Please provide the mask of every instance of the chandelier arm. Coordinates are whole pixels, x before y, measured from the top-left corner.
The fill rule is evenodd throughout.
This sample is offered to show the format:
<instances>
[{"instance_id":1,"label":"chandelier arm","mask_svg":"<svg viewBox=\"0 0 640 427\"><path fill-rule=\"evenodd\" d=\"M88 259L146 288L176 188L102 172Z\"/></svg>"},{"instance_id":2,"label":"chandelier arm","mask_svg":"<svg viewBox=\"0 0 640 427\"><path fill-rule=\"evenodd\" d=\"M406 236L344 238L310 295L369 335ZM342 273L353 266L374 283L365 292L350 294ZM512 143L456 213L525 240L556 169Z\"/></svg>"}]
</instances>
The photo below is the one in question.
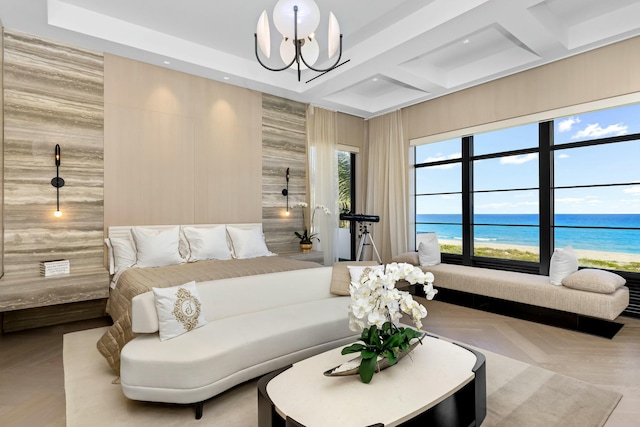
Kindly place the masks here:
<instances>
[{"instance_id":1,"label":"chandelier arm","mask_svg":"<svg viewBox=\"0 0 640 427\"><path fill-rule=\"evenodd\" d=\"M313 67L307 63L303 56L301 50L299 55L302 60L303 63L310 69L317 72L327 72L337 67L337 66L340 61L342 53L342 33L340 36L340 48L338 57L335 63L331 66L325 69L318 69Z\"/></svg>"},{"instance_id":2,"label":"chandelier arm","mask_svg":"<svg viewBox=\"0 0 640 427\"><path fill-rule=\"evenodd\" d=\"M294 58L290 63L281 68L273 68L268 66L263 63L259 57L258 50L258 48L257 33L254 33L255 43L255 52L256 58L260 65L262 65L265 69L276 72L283 71L287 69L293 65L296 60L295 56Z\"/></svg>"},{"instance_id":3,"label":"chandelier arm","mask_svg":"<svg viewBox=\"0 0 640 427\"><path fill-rule=\"evenodd\" d=\"M302 81L301 80L301 70L300 63L301 53L301 49L302 43L298 39L298 33L297 29L298 27L297 23L298 7L296 4L293 8L294 12L294 35L295 53L294 61L297 63L297 72L298 82Z\"/></svg>"}]
</instances>

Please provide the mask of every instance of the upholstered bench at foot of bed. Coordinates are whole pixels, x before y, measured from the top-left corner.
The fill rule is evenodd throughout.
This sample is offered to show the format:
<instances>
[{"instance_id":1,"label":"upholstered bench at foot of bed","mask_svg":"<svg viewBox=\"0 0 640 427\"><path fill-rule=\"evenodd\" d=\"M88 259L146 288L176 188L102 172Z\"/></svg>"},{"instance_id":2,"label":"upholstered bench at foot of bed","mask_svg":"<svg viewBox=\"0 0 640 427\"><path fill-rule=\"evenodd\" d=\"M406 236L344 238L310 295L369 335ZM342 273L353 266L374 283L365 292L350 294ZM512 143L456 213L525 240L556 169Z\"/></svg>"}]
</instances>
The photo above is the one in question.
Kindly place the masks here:
<instances>
[{"instance_id":1,"label":"upholstered bench at foot of bed","mask_svg":"<svg viewBox=\"0 0 640 427\"><path fill-rule=\"evenodd\" d=\"M238 384L329 349L354 342L354 332L349 331L345 313L349 302L348 297L336 297L302 303L216 320L188 333L162 343L157 334L142 334L124 347L121 354L121 383L124 394L130 399L188 404L202 402ZM201 404L197 410L201 416Z\"/></svg>"},{"instance_id":2,"label":"upholstered bench at foot of bed","mask_svg":"<svg viewBox=\"0 0 640 427\"><path fill-rule=\"evenodd\" d=\"M548 276L442 263L434 266L422 266L422 270L433 272L435 279L434 286L439 289L438 300L490 311L580 331L610 338L624 325L613 321L625 310L629 303L629 290L624 286L609 294L584 291L550 284Z\"/></svg>"}]
</instances>

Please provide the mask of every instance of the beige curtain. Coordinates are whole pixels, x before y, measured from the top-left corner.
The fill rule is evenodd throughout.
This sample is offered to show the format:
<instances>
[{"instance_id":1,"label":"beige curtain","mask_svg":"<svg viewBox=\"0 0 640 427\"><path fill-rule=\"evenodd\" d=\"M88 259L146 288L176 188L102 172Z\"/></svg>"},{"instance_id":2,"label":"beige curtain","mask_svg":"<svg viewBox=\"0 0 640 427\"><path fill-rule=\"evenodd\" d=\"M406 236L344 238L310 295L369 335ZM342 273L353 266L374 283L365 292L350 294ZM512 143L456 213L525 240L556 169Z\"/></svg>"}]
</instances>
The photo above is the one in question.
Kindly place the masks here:
<instances>
[{"instance_id":1,"label":"beige curtain","mask_svg":"<svg viewBox=\"0 0 640 427\"><path fill-rule=\"evenodd\" d=\"M365 203L366 213L380 216L380 223L374 223L370 230L372 238L380 254L383 263L391 262L392 257L405 251L408 245L407 239L408 229L408 173L408 143L404 141L402 121L402 114L399 110L370 120L368 130L366 199ZM377 260L374 253L371 259Z\"/></svg>"},{"instance_id":2,"label":"beige curtain","mask_svg":"<svg viewBox=\"0 0 640 427\"><path fill-rule=\"evenodd\" d=\"M310 105L307 110L307 128L309 161L310 217L310 226L313 233L318 233L319 242L314 241L314 250L324 251L324 265L332 265L336 258L337 251L335 247L337 243L338 219L338 181L337 158L337 113ZM326 208L330 213L326 213L322 207Z\"/></svg>"}]
</instances>

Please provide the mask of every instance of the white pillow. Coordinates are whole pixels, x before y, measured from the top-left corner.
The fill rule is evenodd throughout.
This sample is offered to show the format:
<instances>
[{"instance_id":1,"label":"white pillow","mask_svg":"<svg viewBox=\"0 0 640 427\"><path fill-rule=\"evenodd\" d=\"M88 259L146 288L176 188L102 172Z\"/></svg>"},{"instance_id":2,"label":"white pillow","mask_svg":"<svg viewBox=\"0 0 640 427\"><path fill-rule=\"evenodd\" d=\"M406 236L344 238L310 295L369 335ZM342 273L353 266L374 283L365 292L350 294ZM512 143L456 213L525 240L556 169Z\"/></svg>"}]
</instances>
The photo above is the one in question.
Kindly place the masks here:
<instances>
[{"instance_id":1,"label":"white pillow","mask_svg":"<svg viewBox=\"0 0 640 427\"><path fill-rule=\"evenodd\" d=\"M551 258L549 272L550 283L554 285L562 285L562 280L566 277L578 270L578 258L570 244L566 247L561 249L559 248L555 250Z\"/></svg>"},{"instance_id":2,"label":"white pillow","mask_svg":"<svg viewBox=\"0 0 640 427\"><path fill-rule=\"evenodd\" d=\"M383 265L348 265L347 267L349 271L351 283L352 285L357 287L360 283L360 279L362 278L363 274L367 274L370 271L376 271L385 269Z\"/></svg>"},{"instance_id":3,"label":"white pillow","mask_svg":"<svg viewBox=\"0 0 640 427\"><path fill-rule=\"evenodd\" d=\"M421 266L433 266L441 263L441 256L440 247L437 236L435 232L420 234L418 250L419 262Z\"/></svg>"},{"instance_id":4,"label":"white pillow","mask_svg":"<svg viewBox=\"0 0 640 427\"><path fill-rule=\"evenodd\" d=\"M227 226L226 228L231 240L236 258L240 259L261 257L262 256L270 256L274 254L268 250L260 227L246 228L240 228L231 226Z\"/></svg>"},{"instance_id":5,"label":"white pillow","mask_svg":"<svg viewBox=\"0 0 640 427\"><path fill-rule=\"evenodd\" d=\"M108 246L112 249L113 255L113 269L112 274L117 274L123 270L132 267L136 262L136 252L134 244L132 240L127 238L118 238L112 237L104 240L109 241Z\"/></svg>"},{"instance_id":6,"label":"white pillow","mask_svg":"<svg viewBox=\"0 0 640 427\"><path fill-rule=\"evenodd\" d=\"M161 342L175 337L207 324L202 309L201 299L194 280L183 285L166 288L152 288L154 295L159 324L159 334Z\"/></svg>"},{"instance_id":7,"label":"white pillow","mask_svg":"<svg viewBox=\"0 0 640 427\"><path fill-rule=\"evenodd\" d=\"M112 276L115 272L115 268L114 255L113 248L112 246L109 238L105 238L104 241L108 251L109 273Z\"/></svg>"},{"instance_id":8,"label":"white pillow","mask_svg":"<svg viewBox=\"0 0 640 427\"><path fill-rule=\"evenodd\" d=\"M188 258L189 262L194 262L200 260L206 260L210 259L225 260L232 258L227 242L226 228L223 224L207 228L182 226L182 230L188 243L190 253Z\"/></svg>"},{"instance_id":9,"label":"white pillow","mask_svg":"<svg viewBox=\"0 0 640 427\"><path fill-rule=\"evenodd\" d=\"M148 267L154 267L181 264L183 261L179 251L179 226L175 226L167 229L157 230L141 227L133 227L131 231L136 247L136 266L141 268Z\"/></svg>"}]
</instances>

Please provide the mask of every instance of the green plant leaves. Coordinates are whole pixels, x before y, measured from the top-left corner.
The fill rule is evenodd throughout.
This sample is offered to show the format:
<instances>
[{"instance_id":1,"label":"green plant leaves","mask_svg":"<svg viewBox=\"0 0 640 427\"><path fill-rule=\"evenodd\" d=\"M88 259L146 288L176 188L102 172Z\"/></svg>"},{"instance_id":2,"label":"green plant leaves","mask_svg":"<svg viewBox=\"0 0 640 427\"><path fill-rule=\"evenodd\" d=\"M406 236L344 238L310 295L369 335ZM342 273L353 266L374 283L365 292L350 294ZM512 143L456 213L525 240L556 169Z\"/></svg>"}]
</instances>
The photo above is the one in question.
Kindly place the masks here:
<instances>
[{"instance_id":1,"label":"green plant leaves","mask_svg":"<svg viewBox=\"0 0 640 427\"><path fill-rule=\"evenodd\" d=\"M397 357L397 353L391 350L387 350L386 355L387 358L389 362L390 367L391 366L396 364L398 360Z\"/></svg>"},{"instance_id":2,"label":"green plant leaves","mask_svg":"<svg viewBox=\"0 0 640 427\"><path fill-rule=\"evenodd\" d=\"M368 350L362 350L361 355L362 358L365 359L377 358L378 354L378 353Z\"/></svg>"},{"instance_id":3,"label":"green plant leaves","mask_svg":"<svg viewBox=\"0 0 640 427\"><path fill-rule=\"evenodd\" d=\"M407 350L410 346L410 342L416 338L420 339L423 333L411 328L398 327L389 322L385 322L380 329L376 325L363 329L360 339L364 344L356 343L342 349L342 355L360 352L362 360L359 366L358 372L363 383L370 383L376 370L378 356L382 356L387 358L390 366L395 365L398 360L398 352Z\"/></svg>"},{"instance_id":4,"label":"green plant leaves","mask_svg":"<svg viewBox=\"0 0 640 427\"><path fill-rule=\"evenodd\" d=\"M368 384L372 380L375 370L377 362L377 357L372 357L374 358L362 359L359 368L359 375L363 383Z\"/></svg>"},{"instance_id":5,"label":"green plant leaves","mask_svg":"<svg viewBox=\"0 0 640 427\"><path fill-rule=\"evenodd\" d=\"M361 351L367 348L365 346L361 344L356 343L342 349L341 354L343 355L360 352Z\"/></svg>"}]
</instances>

